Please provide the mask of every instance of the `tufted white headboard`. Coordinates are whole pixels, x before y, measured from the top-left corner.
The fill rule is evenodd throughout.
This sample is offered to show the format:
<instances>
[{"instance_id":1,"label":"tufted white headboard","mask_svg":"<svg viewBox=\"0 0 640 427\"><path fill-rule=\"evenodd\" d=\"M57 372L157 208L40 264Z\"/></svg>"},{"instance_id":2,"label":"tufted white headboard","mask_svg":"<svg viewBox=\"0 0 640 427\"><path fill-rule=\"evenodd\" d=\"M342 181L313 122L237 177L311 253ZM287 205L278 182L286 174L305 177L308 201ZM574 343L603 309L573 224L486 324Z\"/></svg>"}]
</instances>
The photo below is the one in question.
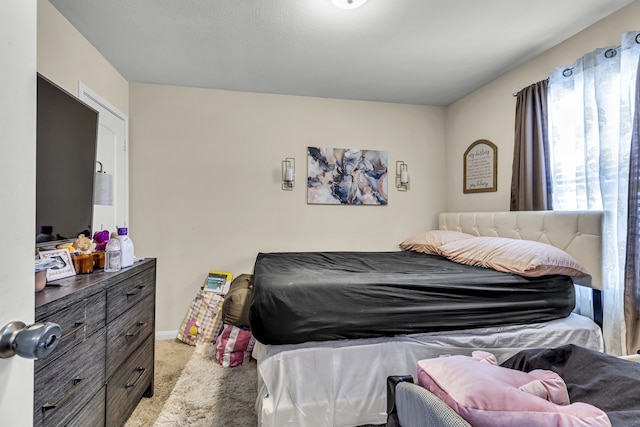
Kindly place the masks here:
<instances>
[{"instance_id":1,"label":"tufted white headboard","mask_svg":"<svg viewBox=\"0 0 640 427\"><path fill-rule=\"evenodd\" d=\"M455 230L478 236L491 236L530 240L546 243L559 248L570 254L587 270L591 277L590 282L582 280L578 283L599 290L603 290L602 269L602 227L603 213L598 211L515 211L511 212L485 212L441 213L439 217L439 229L444 230Z\"/></svg>"}]
</instances>

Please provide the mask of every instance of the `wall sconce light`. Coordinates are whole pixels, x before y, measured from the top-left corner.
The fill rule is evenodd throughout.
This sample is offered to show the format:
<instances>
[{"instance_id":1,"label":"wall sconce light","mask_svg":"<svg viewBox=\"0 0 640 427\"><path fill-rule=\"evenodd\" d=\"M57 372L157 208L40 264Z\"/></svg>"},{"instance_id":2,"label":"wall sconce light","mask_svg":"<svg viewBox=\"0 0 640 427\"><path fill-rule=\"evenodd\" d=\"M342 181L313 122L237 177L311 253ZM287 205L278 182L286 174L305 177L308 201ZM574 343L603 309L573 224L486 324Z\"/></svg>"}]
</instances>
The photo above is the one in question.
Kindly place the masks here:
<instances>
[{"instance_id":1,"label":"wall sconce light","mask_svg":"<svg viewBox=\"0 0 640 427\"><path fill-rule=\"evenodd\" d=\"M409 180L408 165L403 161L396 161L396 188L400 191L407 191L409 187Z\"/></svg>"},{"instance_id":2,"label":"wall sconce light","mask_svg":"<svg viewBox=\"0 0 640 427\"><path fill-rule=\"evenodd\" d=\"M282 161L282 190L287 191L291 191L295 185L295 158L287 158Z\"/></svg>"},{"instance_id":3,"label":"wall sconce light","mask_svg":"<svg viewBox=\"0 0 640 427\"><path fill-rule=\"evenodd\" d=\"M103 166L101 162L97 161L99 168L95 175L94 186L94 204L101 205L113 205L113 176L103 171Z\"/></svg>"},{"instance_id":4,"label":"wall sconce light","mask_svg":"<svg viewBox=\"0 0 640 427\"><path fill-rule=\"evenodd\" d=\"M363 5L367 0L331 0L332 3L337 7L343 9L354 9L359 7Z\"/></svg>"}]
</instances>

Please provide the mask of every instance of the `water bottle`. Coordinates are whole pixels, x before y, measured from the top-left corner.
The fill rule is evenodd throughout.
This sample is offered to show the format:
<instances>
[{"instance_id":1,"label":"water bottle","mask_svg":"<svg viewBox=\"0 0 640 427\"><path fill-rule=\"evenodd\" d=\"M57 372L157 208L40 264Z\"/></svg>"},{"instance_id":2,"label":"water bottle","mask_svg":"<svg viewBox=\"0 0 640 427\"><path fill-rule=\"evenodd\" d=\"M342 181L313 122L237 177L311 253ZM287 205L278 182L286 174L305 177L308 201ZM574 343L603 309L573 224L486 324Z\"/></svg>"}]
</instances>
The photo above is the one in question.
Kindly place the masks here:
<instances>
[{"instance_id":1,"label":"water bottle","mask_svg":"<svg viewBox=\"0 0 640 427\"><path fill-rule=\"evenodd\" d=\"M128 228L118 228L118 239L120 244L121 256L121 268L132 266L134 262L134 249L132 241L128 235Z\"/></svg>"},{"instance_id":2,"label":"water bottle","mask_svg":"<svg viewBox=\"0 0 640 427\"><path fill-rule=\"evenodd\" d=\"M118 238L112 237L108 242L105 249L105 259L104 272L118 272L121 268L121 251L120 242Z\"/></svg>"}]
</instances>

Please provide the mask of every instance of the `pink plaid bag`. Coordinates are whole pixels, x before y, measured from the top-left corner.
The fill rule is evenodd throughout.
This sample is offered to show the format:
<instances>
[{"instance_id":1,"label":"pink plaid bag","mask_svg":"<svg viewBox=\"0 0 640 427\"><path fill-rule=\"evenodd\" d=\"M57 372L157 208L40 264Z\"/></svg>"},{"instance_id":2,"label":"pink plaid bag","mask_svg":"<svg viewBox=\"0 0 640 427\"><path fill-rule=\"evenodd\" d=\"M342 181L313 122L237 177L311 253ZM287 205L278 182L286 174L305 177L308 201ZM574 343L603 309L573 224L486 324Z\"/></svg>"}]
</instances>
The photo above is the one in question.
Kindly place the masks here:
<instances>
[{"instance_id":1,"label":"pink plaid bag","mask_svg":"<svg viewBox=\"0 0 640 427\"><path fill-rule=\"evenodd\" d=\"M190 307L181 325L176 338L190 345L207 345L215 342L223 328L222 315L222 306L225 299L221 296L212 292L200 289L192 302Z\"/></svg>"}]
</instances>

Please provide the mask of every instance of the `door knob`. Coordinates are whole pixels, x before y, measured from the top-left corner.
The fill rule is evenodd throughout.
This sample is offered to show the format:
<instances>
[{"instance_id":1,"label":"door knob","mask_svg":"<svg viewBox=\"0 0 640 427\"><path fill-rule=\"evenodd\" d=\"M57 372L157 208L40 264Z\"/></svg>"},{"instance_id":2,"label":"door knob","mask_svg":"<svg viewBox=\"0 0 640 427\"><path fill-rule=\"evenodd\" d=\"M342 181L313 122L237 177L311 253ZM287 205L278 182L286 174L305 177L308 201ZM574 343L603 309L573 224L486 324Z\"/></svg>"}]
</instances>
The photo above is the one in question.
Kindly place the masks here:
<instances>
[{"instance_id":1,"label":"door knob","mask_svg":"<svg viewBox=\"0 0 640 427\"><path fill-rule=\"evenodd\" d=\"M58 343L61 333L61 329L59 325L50 322L44 323L35 323L28 326L24 322L14 321L6 324L0 330L0 358L7 358L17 355L30 359L40 359L46 357L54 350Z\"/></svg>"}]
</instances>

